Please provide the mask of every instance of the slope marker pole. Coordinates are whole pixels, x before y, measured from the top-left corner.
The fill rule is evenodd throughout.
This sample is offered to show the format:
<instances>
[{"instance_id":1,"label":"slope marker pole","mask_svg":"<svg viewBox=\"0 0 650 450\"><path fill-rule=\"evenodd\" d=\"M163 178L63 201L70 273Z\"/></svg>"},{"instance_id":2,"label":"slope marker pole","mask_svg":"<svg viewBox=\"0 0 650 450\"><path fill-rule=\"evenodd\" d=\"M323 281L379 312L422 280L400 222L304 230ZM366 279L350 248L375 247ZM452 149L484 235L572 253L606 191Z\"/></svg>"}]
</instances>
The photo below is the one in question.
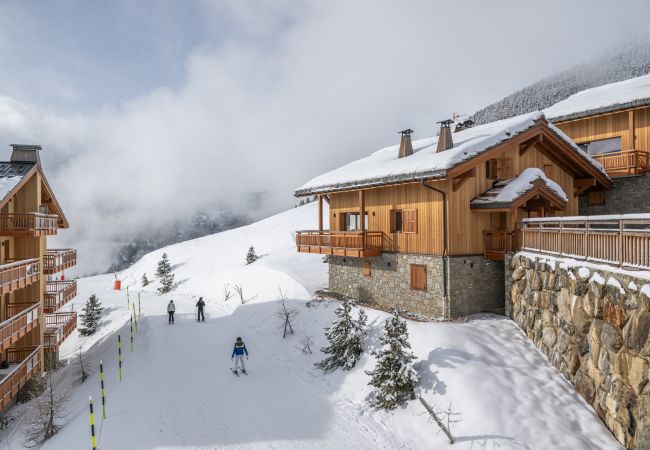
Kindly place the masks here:
<instances>
[{"instance_id":1,"label":"slope marker pole","mask_svg":"<svg viewBox=\"0 0 650 450\"><path fill-rule=\"evenodd\" d=\"M95 430L94 418L93 407L93 400L91 395L89 398L90 417L91 435L92 449L95 450L97 449L96 443Z\"/></svg>"},{"instance_id":2,"label":"slope marker pole","mask_svg":"<svg viewBox=\"0 0 650 450\"><path fill-rule=\"evenodd\" d=\"M141 308L140 295L140 291L138 291L138 318L141 319Z\"/></svg>"},{"instance_id":3,"label":"slope marker pole","mask_svg":"<svg viewBox=\"0 0 650 450\"><path fill-rule=\"evenodd\" d=\"M134 350L134 346L133 327L133 316L131 316L130 333L130 349L132 353Z\"/></svg>"},{"instance_id":4,"label":"slope marker pole","mask_svg":"<svg viewBox=\"0 0 650 450\"><path fill-rule=\"evenodd\" d=\"M103 363L100 359L100 378L101 384L102 406L102 419L106 419L106 406L105 397L104 376L103 367Z\"/></svg>"},{"instance_id":5,"label":"slope marker pole","mask_svg":"<svg viewBox=\"0 0 650 450\"><path fill-rule=\"evenodd\" d=\"M118 353L119 373L119 379L121 383L122 381L122 348L121 337L122 336L118 335Z\"/></svg>"}]
</instances>

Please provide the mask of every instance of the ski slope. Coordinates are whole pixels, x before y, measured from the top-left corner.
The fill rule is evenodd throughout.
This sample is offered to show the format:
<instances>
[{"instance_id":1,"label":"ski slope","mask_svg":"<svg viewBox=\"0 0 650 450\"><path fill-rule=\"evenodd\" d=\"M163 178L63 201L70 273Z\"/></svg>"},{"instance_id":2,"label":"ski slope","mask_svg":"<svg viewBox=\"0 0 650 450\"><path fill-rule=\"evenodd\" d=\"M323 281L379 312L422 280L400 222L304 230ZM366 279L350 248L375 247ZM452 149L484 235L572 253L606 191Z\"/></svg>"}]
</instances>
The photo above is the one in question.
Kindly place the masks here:
<instances>
[{"instance_id":1,"label":"ski slope","mask_svg":"<svg viewBox=\"0 0 650 450\"><path fill-rule=\"evenodd\" d=\"M81 344L92 368L103 360L106 374L107 420L101 421L99 376L96 372L83 385L72 381L73 365L60 370L59 390L71 385L71 399L64 429L42 447L48 450L90 449L88 396L94 397L99 449L151 450L184 449L446 449L450 447L416 400L391 413L371 409L366 401L371 391L365 371L375 366L370 350L377 348L386 313L368 309L370 329L363 358L353 371L325 374L312 365L321 358L318 349L325 344L322 330L334 319L335 302L309 302L310 292L326 284L327 266L318 255L296 254L291 231L314 228L317 215L314 203L245 227L168 247L146 256L131 268L117 275L131 285L129 301L125 291L112 291L112 274L80 280L75 309L80 310L88 295L97 293L106 309L98 332L88 339L72 334L60 351L70 359ZM621 449L591 409L514 324L505 318L485 315L460 323L407 323L422 382L420 394L430 402L446 408L450 403L460 421L453 426L457 449ZM155 284L144 289L135 284L146 271L150 278L163 251L168 252L179 285L171 294L158 296ZM294 322L295 334L283 340L276 314L280 289L287 293L289 306L299 312ZM237 377L230 371L232 346L237 335L243 338L249 350L248 376ZM0 434L0 449L23 449L22 422ZM135 337L134 351L130 352L128 320L139 291L142 314ZM220 294L225 284L241 283L248 297L257 296L242 306L237 297L224 301ZM194 305L199 294L207 298L206 323L196 323ZM123 381L119 383L117 369L117 333L124 341ZM164 307L172 297L177 305L177 324L168 325ZM242 261L250 244L265 257L248 266ZM304 354L299 348L305 335L314 337L313 354Z\"/></svg>"}]
</instances>

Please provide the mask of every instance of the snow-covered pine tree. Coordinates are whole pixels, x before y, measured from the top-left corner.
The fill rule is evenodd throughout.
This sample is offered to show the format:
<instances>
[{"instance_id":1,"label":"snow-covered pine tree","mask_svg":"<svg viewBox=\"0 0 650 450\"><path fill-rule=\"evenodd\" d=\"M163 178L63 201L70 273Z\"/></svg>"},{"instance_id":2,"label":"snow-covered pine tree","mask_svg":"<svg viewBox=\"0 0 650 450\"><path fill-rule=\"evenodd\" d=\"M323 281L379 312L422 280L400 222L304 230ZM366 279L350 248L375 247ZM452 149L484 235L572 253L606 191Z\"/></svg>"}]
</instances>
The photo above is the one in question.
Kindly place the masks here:
<instances>
[{"instance_id":1,"label":"snow-covered pine tree","mask_svg":"<svg viewBox=\"0 0 650 450\"><path fill-rule=\"evenodd\" d=\"M174 283L174 276L171 272L171 264L166 253L163 253L162 257L158 264L157 268L156 275L160 280L161 285L158 289L158 293L163 294L171 291Z\"/></svg>"},{"instance_id":2,"label":"snow-covered pine tree","mask_svg":"<svg viewBox=\"0 0 650 450\"><path fill-rule=\"evenodd\" d=\"M314 364L318 367L326 371L333 370L340 368L344 370L351 370L357 363L363 350L363 339L366 333L367 316L364 310L360 310L357 321L352 318L351 311L356 305L352 299L344 299L341 305L336 309L335 313L338 318L332 325L332 327L326 329L325 334L329 342L329 346L321 349L322 352L330 355L322 361Z\"/></svg>"},{"instance_id":3,"label":"snow-covered pine tree","mask_svg":"<svg viewBox=\"0 0 650 450\"><path fill-rule=\"evenodd\" d=\"M384 333L380 340L383 345L382 350L374 353L377 358L377 363L374 370L365 372L372 377L369 384L375 388L375 397L373 404L378 408L392 410L403 404L408 400L416 398L414 390L420 379L418 372L412 366L412 362L417 358L411 353L406 322L399 317L396 310L391 309L392 317L386 321Z\"/></svg>"},{"instance_id":4,"label":"snow-covered pine tree","mask_svg":"<svg viewBox=\"0 0 650 450\"><path fill-rule=\"evenodd\" d=\"M246 264L248 265L254 262L259 259L259 257L255 252L255 250L253 246L251 246L248 251L246 257Z\"/></svg>"},{"instance_id":5,"label":"snow-covered pine tree","mask_svg":"<svg viewBox=\"0 0 650 450\"><path fill-rule=\"evenodd\" d=\"M78 333L82 336L87 336L93 334L97 329L103 308L102 308L99 300L94 293L89 298L86 303L86 306L83 308L84 314L81 315L81 326Z\"/></svg>"},{"instance_id":6,"label":"snow-covered pine tree","mask_svg":"<svg viewBox=\"0 0 650 450\"><path fill-rule=\"evenodd\" d=\"M150 281L149 281L147 276L145 272L142 277L142 279L141 283L143 287L144 287L150 284Z\"/></svg>"}]
</instances>

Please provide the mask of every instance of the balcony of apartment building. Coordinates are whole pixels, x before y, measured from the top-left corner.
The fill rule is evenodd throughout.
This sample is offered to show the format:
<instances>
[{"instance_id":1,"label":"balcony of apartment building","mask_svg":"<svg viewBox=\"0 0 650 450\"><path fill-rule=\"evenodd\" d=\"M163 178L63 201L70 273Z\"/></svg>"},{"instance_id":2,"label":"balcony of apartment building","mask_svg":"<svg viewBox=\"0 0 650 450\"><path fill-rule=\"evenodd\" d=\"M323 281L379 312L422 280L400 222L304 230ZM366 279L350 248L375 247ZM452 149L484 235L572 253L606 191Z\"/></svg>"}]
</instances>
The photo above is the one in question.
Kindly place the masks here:
<instances>
[{"instance_id":1,"label":"balcony of apartment building","mask_svg":"<svg viewBox=\"0 0 650 450\"><path fill-rule=\"evenodd\" d=\"M8 367L0 370L0 412L8 407L19 391L32 377L41 372L42 366L42 362L40 356L40 346L34 346L32 347L20 347L7 349L3 354L4 360L8 363Z\"/></svg>"},{"instance_id":2,"label":"balcony of apartment building","mask_svg":"<svg viewBox=\"0 0 650 450\"><path fill-rule=\"evenodd\" d=\"M57 235L59 219L57 215L44 214L40 213L14 213L10 214L0 214L0 235L7 236L48 236Z\"/></svg>"},{"instance_id":3,"label":"balcony of apartment building","mask_svg":"<svg viewBox=\"0 0 650 450\"><path fill-rule=\"evenodd\" d=\"M63 312L58 312L51 314L46 314L45 317L46 328L44 334L44 351L51 352L57 351L59 347L63 342L77 327L77 313L74 311L67 311Z\"/></svg>"},{"instance_id":4,"label":"balcony of apartment building","mask_svg":"<svg viewBox=\"0 0 650 450\"><path fill-rule=\"evenodd\" d=\"M594 140L589 142L580 142L578 145L594 159L600 163L608 174L613 177L636 175L644 175L650 168L650 152L645 150L633 149L628 149L624 150L622 146L622 138L618 136L610 138Z\"/></svg>"},{"instance_id":5,"label":"balcony of apartment building","mask_svg":"<svg viewBox=\"0 0 650 450\"><path fill-rule=\"evenodd\" d=\"M8 303L5 308L5 320L0 323L0 352L4 351L14 344L20 339L37 327L39 323L38 319L41 313L40 306L40 302L33 302L31 303Z\"/></svg>"},{"instance_id":6,"label":"balcony of apartment building","mask_svg":"<svg viewBox=\"0 0 650 450\"><path fill-rule=\"evenodd\" d=\"M77 284L76 280L66 281L47 281L46 286L46 292L44 296L44 313L49 314L56 312L59 309L64 306L74 298L77 294Z\"/></svg>"},{"instance_id":7,"label":"balcony of apartment building","mask_svg":"<svg viewBox=\"0 0 650 450\"><path fill-rule=\"evenodd\" d=\"M25 287L39 280L40 274L40 260L36 258L20 260L13 260L5 264L0 264L0 295L4 295Z\"/></svg>"},{"instance_id":8,"label":"balcony of apartment building","mask_svg":"<svg viewBox=\"0 0 650 450\"><path fill-rule=\"evenodd\" d=\"M48 249L44 257L44 274L52 275L72 267L76 265L77 257L76 249Z\"/></svg>"}]
</instances>

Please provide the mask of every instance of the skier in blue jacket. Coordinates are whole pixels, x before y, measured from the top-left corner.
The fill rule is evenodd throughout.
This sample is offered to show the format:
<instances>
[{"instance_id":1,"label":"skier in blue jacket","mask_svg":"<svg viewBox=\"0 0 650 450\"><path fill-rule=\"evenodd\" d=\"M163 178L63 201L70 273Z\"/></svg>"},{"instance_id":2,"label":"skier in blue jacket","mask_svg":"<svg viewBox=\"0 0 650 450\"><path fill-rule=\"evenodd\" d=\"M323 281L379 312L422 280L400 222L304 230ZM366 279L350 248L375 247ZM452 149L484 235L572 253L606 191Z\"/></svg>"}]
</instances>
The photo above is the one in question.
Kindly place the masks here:
<instances>
[{"instance_id":1,"label":"skier in blue jacket","mask_svg":"<svg viewBox=\"0 0 650 450\"><path fill-rule=\"evenodd\" d=\"M241 337L237 337L233 350L231 357L231 359L234 359L234 365L233 372L238 373L239 366L241 366L242 373L246 374L245 366L244 361L244 354L248 360L248 352L244 343Z\"/></svg>"}]
</instances>

